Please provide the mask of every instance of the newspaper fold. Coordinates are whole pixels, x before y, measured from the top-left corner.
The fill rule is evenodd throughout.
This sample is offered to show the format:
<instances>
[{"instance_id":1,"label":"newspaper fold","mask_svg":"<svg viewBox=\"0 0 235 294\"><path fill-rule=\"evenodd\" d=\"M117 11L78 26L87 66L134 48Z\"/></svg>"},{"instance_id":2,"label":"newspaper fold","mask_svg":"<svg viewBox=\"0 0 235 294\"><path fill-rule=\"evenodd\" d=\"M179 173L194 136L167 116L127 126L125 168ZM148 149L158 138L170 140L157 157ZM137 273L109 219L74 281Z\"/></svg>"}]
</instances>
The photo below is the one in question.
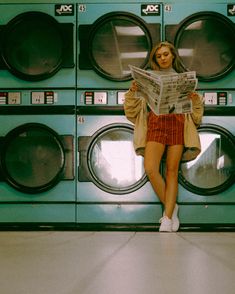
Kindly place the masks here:
<instances>
[{"instance_id":1,"label":"newspaper fold","mask_svg":"<svg viewBox=\"0 0 235 294\"><path fill-rule=\"evenodd\" d=\"M196 72L194 71L179 73L174 72L165 74L163 72L151 71L147 71L131 65L129 65L133 79L134 79L139 87L140 95L144 96L149 106L154 113L158 115L160 114L181 113L192 113L192 101L188 97L188 93L195 91L197 84Z\"/></svg>"}]
</instances>

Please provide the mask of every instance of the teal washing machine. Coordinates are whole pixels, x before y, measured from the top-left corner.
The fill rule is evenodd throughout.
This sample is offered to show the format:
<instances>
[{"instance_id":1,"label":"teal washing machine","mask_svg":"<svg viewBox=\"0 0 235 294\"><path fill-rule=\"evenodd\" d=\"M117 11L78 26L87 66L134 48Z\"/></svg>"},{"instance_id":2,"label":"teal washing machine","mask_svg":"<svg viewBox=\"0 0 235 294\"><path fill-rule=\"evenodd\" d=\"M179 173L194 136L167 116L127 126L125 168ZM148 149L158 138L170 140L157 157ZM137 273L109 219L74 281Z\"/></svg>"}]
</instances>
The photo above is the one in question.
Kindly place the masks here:
<instances>
[{"instance_id":1,"label":"teal washing machine","mask_svg":"<svg viewBox=\"0 0 235 294\"><path fill-rule=\"evenodd\" d=\"M20 89L18 90L0 90L0 123L1 127L0 136L0 226L11 224L23 225L46 224L75 224L75 205L76 193L75 166L75 143L74 143L76 131L75 118L75 90L63 90L53 89L45 91L41 89L25 90Z\"/></svg>"},{"instance_id":2,"label":"teal washing machine","mask_svg":"<svg viewBox=\"0 0 235 294\"><path fill-rule=\"evenodd\" d=\"M74 4L67 5L50 3L39 3L29 4L19 1L15 3L0 4L1 19L0 20L0 65L1 87L6 89L19 88L44 88L66 87L75 88L76 83L75 72L75 45L76 15Z\"/></svg>"},{"instance_id":3,"label":"teal washing machine","mask_svg":"<svg viewBox=\"0 0 235 294\"><path fill-rule=\"evenodd\" d=\"M77 125L78 175L77 184L76 213L77 211L76 219L78 226L97 226L102 225L107 226L111 225L118 226L126 225L131 226L156 226L162 214L162 208L159 200L155 195L151 186L145 175L143 164L143 157L135 154L133 146L133 125L126 119L123 109L124 90L88 90L84 91L78 90Z\"/></svg>"},{"instance_id":4,"label":"teal washing machine","mask_svg":"<svg viewBox=\"0 0 235 294\"><path fill-rule=\"evenodd\" d=\"M186 68L190 70L196 70L199 81L198 89L213 89L220 90L234 88L235 71L234 67L235 63L235 3L229 2L224 0L212 1L208 0L202 1L164 1L164 39L174 43L177 48Z\"/></svg>"},{"instance_id":5,"label":"teal washing machine","mask_svg":"<svg viewBox=\"0 0 235 294\"><path fill-rule=\"evenodd\" d=\"M235 226L235 131L235 91L208 91L202 92L205 99L205 111L201 126L198 129L201 141L202 151L196 159L192 161L182 163L179 172L179 195L178 200L180 207L179 215L180 215L181 224L185 226L192 225ZM210 104L212 95L216 99L220 99L228 97L228 104L222 105Z\"/></svg>"},{"instance_id":6,"label":"teal washing machine","mask_svg":"<svg viewBox=\"0 0 235 294\"><path fill-rule=\"evenodd\" d=\"M197 72L198 80L198 90L204 96L205 106L205 111L201 125L198 130L201 138L202 152L195 161L182 163L179 172L179 193L178 200L180 207L179 214L182 226L194 225L235 226L235 168L235 143L234 139L235 133L235 98L234 85L235 73L234 69L235 61L235 28L234 24L235 16L235 5L224 0L212 1L194 1L187 2L181 0L169 2L164 1L164 22L163 39L172 42L177 48L186 68Z\"/></svg>"},{"instance_id":7,"label":"teal washing machine","mask_svg":"<svg viewBox=\"0 0 235 294\"><path fill-rule=\"evenodd\" d=\"M115 0L117 1L102 1L102 3L97 3L97 1L80 1L77 6L78 24L78 46L78 55L77 86L81 89L119 89L128 88L131 78L130 70L128 65L131 64L143 68L147 66L149 55L153 45L161 40L162 18L162 8L160 3L149 3L149 1L130 1L126 2Z\"/></svg>"}]
</instances>

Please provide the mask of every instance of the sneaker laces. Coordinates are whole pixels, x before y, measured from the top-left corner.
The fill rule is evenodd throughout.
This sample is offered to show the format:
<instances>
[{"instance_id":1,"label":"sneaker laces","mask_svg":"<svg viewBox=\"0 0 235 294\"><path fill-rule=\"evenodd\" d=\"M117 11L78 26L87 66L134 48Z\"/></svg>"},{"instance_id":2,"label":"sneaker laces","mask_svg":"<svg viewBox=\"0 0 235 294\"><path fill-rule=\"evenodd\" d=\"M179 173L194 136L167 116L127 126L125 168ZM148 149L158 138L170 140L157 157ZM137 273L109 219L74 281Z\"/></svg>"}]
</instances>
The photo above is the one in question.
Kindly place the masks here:
<instances>
[{"instance_id":1,"label":"sneaker laces","mask_svg":"<svg viewBox=\"0 0 235 294\"><path fill-rule=\"evenodd\" d=\"M166 219L171 221L173 219L171 219L165 215L164 215L159 219L159 223L162 223L163 220Z\"/></svg>"}]
</instances>

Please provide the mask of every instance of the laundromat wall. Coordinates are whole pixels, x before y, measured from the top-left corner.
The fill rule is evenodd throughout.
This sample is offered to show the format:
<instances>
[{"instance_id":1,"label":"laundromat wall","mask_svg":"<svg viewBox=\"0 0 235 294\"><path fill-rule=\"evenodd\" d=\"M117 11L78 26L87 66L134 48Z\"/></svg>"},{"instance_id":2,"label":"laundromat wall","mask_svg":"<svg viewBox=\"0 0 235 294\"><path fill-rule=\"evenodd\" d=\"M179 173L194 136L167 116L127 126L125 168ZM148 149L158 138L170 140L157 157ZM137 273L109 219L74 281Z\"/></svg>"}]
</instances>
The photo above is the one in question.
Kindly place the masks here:
<instances>
[{"instance_id":1,"label":"laundromat wall","mask_svg":"<svg viewBox=\"0 0 235 294\"><path fill-rule=\"evenodd\" d=\"M142 157L135 154L132 143L134 127L125 117L123 108L124 94L129 87L131 79L129 63L147 69L149 53L154 44L164 40L174 43L184 63L189 70L196 70L198 78L197 91L204 97L205 109L203 120L198 130L201 138L202 152L196 160L180 164L179 174L179 194L178 199L181 228L201 227L235 227L235 23L235 2L220 0L172 0L168 1L106 0L56 1L42 0L0 1L0 211L0 228L41 228L56 227L83 229L157 229L163 212L163 207L153 191L144 171ZM163 177L165 172L164 160L161 169Z\"/></svg>"}]
</instances>

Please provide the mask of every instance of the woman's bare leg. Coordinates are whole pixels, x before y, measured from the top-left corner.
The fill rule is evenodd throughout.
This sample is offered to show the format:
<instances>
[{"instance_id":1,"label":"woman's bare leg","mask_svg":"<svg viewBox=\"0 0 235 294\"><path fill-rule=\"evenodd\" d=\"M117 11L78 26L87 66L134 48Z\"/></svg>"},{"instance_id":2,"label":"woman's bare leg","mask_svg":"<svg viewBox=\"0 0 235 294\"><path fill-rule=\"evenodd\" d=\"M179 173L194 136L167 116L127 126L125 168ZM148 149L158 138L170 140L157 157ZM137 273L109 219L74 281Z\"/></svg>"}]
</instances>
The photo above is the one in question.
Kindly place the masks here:
<instances>
[{"instance_id":1,"label":"woman's bare leg","mask_svg":"<svg viewBox=\"0 0 235 294\"><path fill-rule=\"evenodd\" d=\"M165 197L165 215L171 218L172 216L176 201L178 192L178 173L179 165L182 155L183 149L183 145L175 145L171 146L168 146L167 152L166 165L166 176Z\"/></svg>"},{"instance_id":2,"label":"woman's bare leg","mask_svg":"<svg viewBox=\"0 0 235 294\"><path fill-rule=\"evenodd\" d=\"M149 141L146 145L145 151L144 162L145 171L154 190L160 200L164 205L165 203L165 182L161 174L160 173L160 165L163 154L165 149L165 145L162 144L157 142L153 142Z\"/></svg>"}]
</instances>

